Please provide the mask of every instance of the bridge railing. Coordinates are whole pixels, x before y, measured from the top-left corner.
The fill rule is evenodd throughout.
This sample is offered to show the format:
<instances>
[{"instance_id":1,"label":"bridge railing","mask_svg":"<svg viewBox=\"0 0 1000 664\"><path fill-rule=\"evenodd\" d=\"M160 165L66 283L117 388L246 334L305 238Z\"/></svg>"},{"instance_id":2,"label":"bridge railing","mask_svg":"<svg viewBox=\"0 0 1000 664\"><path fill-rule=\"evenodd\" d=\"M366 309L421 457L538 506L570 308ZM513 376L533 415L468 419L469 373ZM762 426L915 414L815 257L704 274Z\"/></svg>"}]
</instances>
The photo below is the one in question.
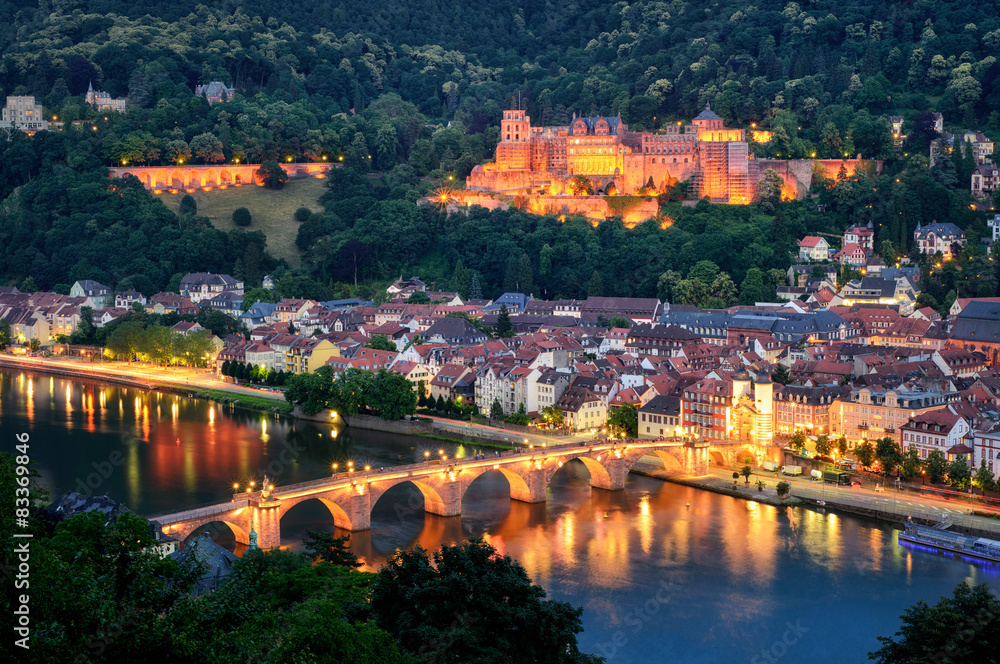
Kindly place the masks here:
<instances>
[{"instance_id":1,"label":"bridge railing","mask_svg":"<svg viewBox=\"0 0 1000 664\"><path fill-rule=\"evenodd\" d=\"M224 513L233 510L249 506L249 498L244 498L226 503L222 503L206 507L170 514L166 514L150 517L151 520L166 524L200 518Z\"/></svg>"}]
</instances>

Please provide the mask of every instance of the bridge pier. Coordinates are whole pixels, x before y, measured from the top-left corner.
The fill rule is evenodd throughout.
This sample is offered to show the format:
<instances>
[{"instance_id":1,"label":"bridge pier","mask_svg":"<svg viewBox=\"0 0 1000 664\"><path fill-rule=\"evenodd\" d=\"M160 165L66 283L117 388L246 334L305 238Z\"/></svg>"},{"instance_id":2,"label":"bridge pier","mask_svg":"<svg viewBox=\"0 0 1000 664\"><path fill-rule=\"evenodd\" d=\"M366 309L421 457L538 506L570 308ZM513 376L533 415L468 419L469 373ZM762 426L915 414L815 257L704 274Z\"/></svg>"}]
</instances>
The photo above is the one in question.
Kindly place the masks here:
<instances>
[{"instance_id":1,"label":"bridge pier","mask_svg":"<svg viewBox=\"0 0 1000 664\"><path fill-rule=\"evenodd\" d=\"M687 474L697 476L707 475L709 467L709 444L701 442L687 442L684 447L685 457L684 464L684 469Z\"/></svg>"},{"instance_id":2,"label":"bridge pier","mask_svg":"<svg viewBox=\"0 0 1000 664\"><path fill-rule=\"evenodd\" d=\"M626 479L630 469L630 464L626 464L626 459L616 455L609 455L602 465L607 472L603 473L591 472L591 486L597 488L608 490L621 490L625 488Z\"/></svg>"},{"instance_id":3,"label":"bridge pier","mask_svg":"<svg viewBox=\"0 0 1000 664\"><path fill-rule=\"evenodd\" d=\"M348 500L349 506L348 515L350 519L350 529L352 532L369 530L371 526L371 497L370 490L366 490L363 486L359 486L359 491L353 491Z\"/></svg>"},{"instance_id":4,"label":"bridge pier","mask_svg":"<svg viewBox=\"0 0 1000 664\"><path fill-rule=\"evenodd\" d=\"M457 516L461 514L462 495L463 493L461 483L454 480L442 482L443 483L435 487L436 492L424 489L420 484L416 484L423 494L424 500L424 512L445 517Z\"/></svg>"},{"instance_id":5,"label":"bridge pier","mask_svg":"<svg viewBox=\"0 0 1000 664\"><path fill-rule=\"evenodd\" d=\"M281 511L279 502L275 501L271 504L265 503L253 508L251 517L254 529L257 534L257 543L260 549L265 550L279 548L281 539L280 528Z\"/></svg>"},{"instance_id":6,"label":"bridge pier","mask_svg":"<svg viewBox=\"0 0 1000 664\"><path fill-rule=\"evenodd\" d=\"M528 503L542 503L546 501L547 478L545 470L538 467L530 468L526 473L520 473L525 483L510 481L510 487L511 499Z\"/></svg>"}]
</instances>

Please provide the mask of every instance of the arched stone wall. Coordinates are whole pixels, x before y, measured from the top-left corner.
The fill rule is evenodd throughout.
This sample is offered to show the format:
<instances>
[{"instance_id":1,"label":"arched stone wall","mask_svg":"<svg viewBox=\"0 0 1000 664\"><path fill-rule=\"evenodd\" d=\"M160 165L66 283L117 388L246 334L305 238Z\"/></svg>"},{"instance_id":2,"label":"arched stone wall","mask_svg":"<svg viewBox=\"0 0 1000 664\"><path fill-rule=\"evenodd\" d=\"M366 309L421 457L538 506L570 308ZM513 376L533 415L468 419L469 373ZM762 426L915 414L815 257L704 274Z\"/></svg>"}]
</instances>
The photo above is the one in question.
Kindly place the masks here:
<instances>
[{"instance_id":1,"label":"arched stone wall","mask_svg":"<svg viewBox=\"0 0 1000 664\"><path fill-rule=\"evenodd\" d=\"M497 468L489 468L483 470L470 479L466 478L463 482L461 493L463 501L465 495L474 482L480 478L490 473L495 472L499 473L508 481L510 497L514 500L529 501L530 491L527 481L520 475L512 470L502 467Z\"/></svg>"},{"instance_id":2,"label":"arched stone wall","mask_svg":"<svg viewBox=\"0 0 1000 664\"><path fill-rule=\"evenodd\" d=\"M595 459L588 456L582 456L572 457L568 460L575 458L583 462L590 474L591 486L605 487L610 486L611 478L607 468Z\"/></svg>"},{"instance_id":3,"label":"arched stone wall","mask_svg":"<svg viewBox=\"0 0 1000 664\"><path fill-rule=\"evenodd\" d=\"M189 538L194 532L203 527L213 523L222 523L232 531L237 542L248 544L249 540L250 525L248 517L242 514L228 515L223 514L205 518L200 520L194 520L181 523L165 529L165 533L183 542Z\"/></svg>"}]
</instances>

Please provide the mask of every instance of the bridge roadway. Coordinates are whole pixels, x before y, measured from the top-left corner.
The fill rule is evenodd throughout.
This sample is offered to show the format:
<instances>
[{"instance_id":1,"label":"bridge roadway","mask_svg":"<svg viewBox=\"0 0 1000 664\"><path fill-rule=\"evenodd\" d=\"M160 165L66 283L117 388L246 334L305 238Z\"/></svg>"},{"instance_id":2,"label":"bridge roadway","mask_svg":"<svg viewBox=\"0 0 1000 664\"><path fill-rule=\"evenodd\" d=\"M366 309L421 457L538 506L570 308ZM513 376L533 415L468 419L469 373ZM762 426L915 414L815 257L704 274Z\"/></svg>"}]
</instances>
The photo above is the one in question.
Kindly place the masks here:
<instances>
[{"instance_id":1,"label":"bridge roadway","mask_svg":"<svg viewBox=\"0 0 1000 664\"><path fill-rule=\"evenodd\" d=\"M549 480L566 463L577 458L588 468L592 487L608 490L623 490L628 473L638 460L647 455L655 455L668 470L694 476L707 475L709 464L709 443L687 442L675 439L595 443L572 443L501 453L500 457L486 455L485 459L430 460L426 462L390 467L376 472L355 471L276 488L266 498L259 492L234 494L231 501L196 509L153 517L167 535L183 540L200 527L213 522L222 522L232 529L238 542L248 543L251 530L256 532L259 546L266 549L280 546L280 518L298 503L317 499L329 509L336 526L353 531L368 530L371 510L381 496L392 487L407 482L416 486L424 497L424 511L441 516L460 515L463 495L475 479L487 472L501 472L509 482L511 499L532 503L545 502Z\"/></svg>"}]
</instances>

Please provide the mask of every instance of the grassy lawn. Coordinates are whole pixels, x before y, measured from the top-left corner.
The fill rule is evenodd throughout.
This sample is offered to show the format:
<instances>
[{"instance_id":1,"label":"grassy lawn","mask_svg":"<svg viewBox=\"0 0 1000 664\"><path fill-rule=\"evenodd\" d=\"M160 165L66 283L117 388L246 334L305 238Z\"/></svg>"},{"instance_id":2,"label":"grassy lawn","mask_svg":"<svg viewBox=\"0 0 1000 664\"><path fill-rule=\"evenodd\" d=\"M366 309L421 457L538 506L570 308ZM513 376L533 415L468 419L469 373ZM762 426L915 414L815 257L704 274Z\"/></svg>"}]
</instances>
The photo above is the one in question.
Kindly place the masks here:
<instances>
[{"instance_id":1,"label":"grassy lawn","mask_svg":"<svg viewBox=\"0 0 1000 664\"><path fill-rule=\"evenodd\" d=\"M284 258L291 266L299 266L301 254L294 244L299 225L292 215L298 207L305 206L316 212L323 211L318 199L325 191L325 180L308 177L291 179L282 190L274 191L259 186L247 185L209 191L197 191L191 194L197 203L199 215L207 217L216 228L227 231L237 228L230 217L236 208L246 207L252 215L252 223L247 230L260 230L266 235L268 252L276 258ZM159 194L171 210L176 212L183 194Z\"/></svg>"}]
</instances>

